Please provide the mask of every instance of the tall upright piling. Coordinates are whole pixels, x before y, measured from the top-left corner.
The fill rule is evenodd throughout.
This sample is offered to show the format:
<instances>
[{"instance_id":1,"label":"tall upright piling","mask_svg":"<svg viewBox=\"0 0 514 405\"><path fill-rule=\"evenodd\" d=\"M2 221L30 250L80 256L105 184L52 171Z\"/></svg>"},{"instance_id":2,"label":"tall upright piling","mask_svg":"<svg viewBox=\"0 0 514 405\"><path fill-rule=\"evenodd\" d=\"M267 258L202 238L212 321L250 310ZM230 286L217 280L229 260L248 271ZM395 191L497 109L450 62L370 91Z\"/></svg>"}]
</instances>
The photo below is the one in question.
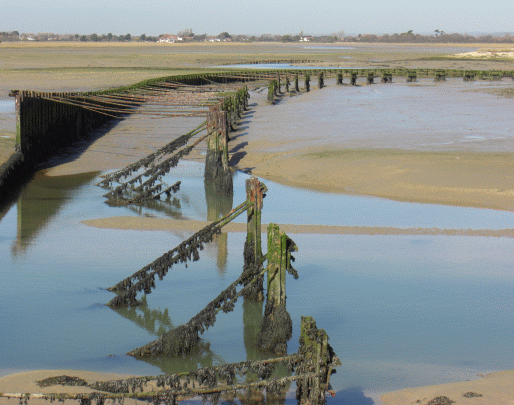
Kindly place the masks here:
<instances>
[{"instance_id":1,"label":"tall upright piling","mask_svg":"<svg viewBox=\"0 0 514 405\"><path fill-rule=\"evenodd\" d=\"M358 73L356 72L351 72L350 83L350 85L354 86L356 85Z\"/></svg>"},{"instance_id":2,"label":"tall upright piling","mask_svg":"<svg viewBox=\"0 0 514 405\"><path fill-rule=\"evenodd\" d=\"M416 82L417 80L417 72L415 71L409 71L407 74L406 82L410 83L411 82Z\"/></svg>"},{"instance_id":3,"label":"tall upright piling","mask_svg":"<svg viewBox=\"0 0 514 405\"><path fill-rule=\"evenodd\" d=\"M433 79L437 82L445 81L446 79L446 71L444 70L436 70L435 73L435 79Z\"/></svg>"},{"instance_id":4,"label":"tall upright piling","mask_svg":"<svg viewBox=\"0 0 514 405\"><path fill-rule=\"evenodd\" d=\"M309 74L305 74L305 87L304 87L306 92L309 92L310 90L310 76Z\"/></svg>"},{"instance_id":5,"label":"tall upright piling","mask_svg":"<svg viewBox=\"0 0 514 405\"><path fill-rule=\"evenodd\" d=\"M247 235L244 248L244 264L245 270L254 266L254 273L252 276L259 273L261 266L255 267L258 264L262 262L261 219L261 215L266 188L264 184L259 181L256 177L252 177L246 181L246 194L247 202L252 205L247 209ZM257 301L263 300L264 296L263 281L264 277L262 276L248 288L243 295L246 298Z\"/></svg>"},{"instance_id":6,"label":"tall upright piling","mask_svg":"<svg viewBox=\"0 0 514 405\"><path fill-rule=\"evenodd\" d=\"M287 351L287 341L292 337L292 322L289 314L286 309L286 271L290 271L291 267L291 252L296 251L297 247L294 243L284 232L280 230L278 225L271 223L268 227L268 247L267 258L268 262L267 281L267 293L265 311L260 331L258 345L261 349L274 351L277 354L284 355Z\"/></svg>"},{"instance_id":7,"label":"tall upright piling","mask_svg":"<svg viewBox=\"0 0 514 405\"><path fill-rule=\"evenodd\" d=\"M369 85L374 83L374 72L368 72L366 78L366 83Z\"/></svg>"},{"instance_id":8,"label":"tall upright piling","mask_svg":"<svg viewBox=\"0 0 514 405\"><path fill-rule=\"evenodd\" d=\"M295 75L295 90L296 92L300 92L299 83L299 75L297 72Z\"/></svg>"},{"instance_id":9,"label":"tall upright piling","mask_svg":"<svg viewBox=\"0 0 514 405\"><path fill-rule=\"evenodd\" d=\"M343 83L343 73L341 72L337 72L337 77L336 84L338 85L342 85Z\"/></svg>"},{"instance_id":10,"label":"tall upright piling","mask_svg":"<svg viewBox=\"0 0 514 405\"><path fill-rule=\"evenodd\" d=\"M318 75L318 88L321 89L324 87L324 75L322 71L320 71Z\"/></svg>"},{"instance_id":11,"label":"tall upright piling","mask_svg":"<svg viewBox=\"0 0 514 405\"><path fill-rule=\"evenodd\" d=\"M393 75L391 72L384 71L381 75L381 83L392 83Z\"/></svg>"},{"instance_id":12,"label":"tall upright piling","mask_svg":"<svg viewBox=\"0 0 514 405\"><path fill-rule=\"evenodd\" d=\"M222 111L219 106L210 106L208 116L208 131L210 131L207 141L207 151L204 175L205 181L212 181L216 184L220 195L228 195L233 193L233 183L228 161L228 120L227 111Z\"/></svg>"},{"instance_id":13,"label":"tall upright piling","mask_svg":"<svg viewBox=\"0 0 514 405\"><path fill-rule=\"evenodd\" d=\"M297 381L296 399L299 405L320 405L325 404L325 390L329 389L330 376L332 372L333 367L341 365L339 358L337 358L328 342L328 336L324 329L317 329L316 324L313 318L302 316L301 321L300 343L299 352L301 363L297 366L296 374L309 374L311 375Z\"/></svg>"}]
</instances>

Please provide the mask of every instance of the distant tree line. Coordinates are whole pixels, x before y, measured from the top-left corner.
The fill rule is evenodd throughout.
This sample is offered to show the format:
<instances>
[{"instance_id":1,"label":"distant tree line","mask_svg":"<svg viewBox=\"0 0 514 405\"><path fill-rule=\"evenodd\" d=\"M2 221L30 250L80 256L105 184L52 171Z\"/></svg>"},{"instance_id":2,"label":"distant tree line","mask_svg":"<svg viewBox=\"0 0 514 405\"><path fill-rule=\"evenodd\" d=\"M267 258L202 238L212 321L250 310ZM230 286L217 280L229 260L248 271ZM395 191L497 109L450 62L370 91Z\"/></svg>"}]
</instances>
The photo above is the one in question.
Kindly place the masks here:
<instances>
[{"instance_id":1,"label":"distant tree line","mask_svg":"<svg viewBox=\"0 0 514 405\"><path fill-rule=\"evenodd\" d=\"M322 43L345 42L372 42L395 43L514 43L514 37L508 33L501 35L483 35L477 36L455 33L448 34L441 30L435 29L434 34L428 35L416 34L411 30L402 33L386 34L381 35L371 34L345 35L343 31L329 35L304 35L302 30L298 35L279 35L263 34L259 36L238 34L230 34L225 31L216 36L210 36L206 34L196 34L189 28L179 32L176 36L181 38L182 42L224 41L243 42L307 42ZM99 35L95 33L87 35L76 34L32 33L20 33L16 31L0 32L0 41L68 41L91 42L155 42L167 35L149 36L142 34L136 37L130 34L120 35L115 35L111 33Z\"/></svg>"},{"instance_id":2,"label":"distant tree line","mask_svg":"<svg viewBox=\"0 0 514 405\"><path fill-rule=\"evenodd\" d=\"M348 36L344 38L344 41L355 42L374 42L397 43L514 43L514 37L507 33L503 35L486 35L474 36L466 34L453 33L448 34L443 31L436 29L433 35L426 35L416 34L411 30L401 33L377 35L371 34L360 34L357 36Z\"/></svg>"}]
</instances>

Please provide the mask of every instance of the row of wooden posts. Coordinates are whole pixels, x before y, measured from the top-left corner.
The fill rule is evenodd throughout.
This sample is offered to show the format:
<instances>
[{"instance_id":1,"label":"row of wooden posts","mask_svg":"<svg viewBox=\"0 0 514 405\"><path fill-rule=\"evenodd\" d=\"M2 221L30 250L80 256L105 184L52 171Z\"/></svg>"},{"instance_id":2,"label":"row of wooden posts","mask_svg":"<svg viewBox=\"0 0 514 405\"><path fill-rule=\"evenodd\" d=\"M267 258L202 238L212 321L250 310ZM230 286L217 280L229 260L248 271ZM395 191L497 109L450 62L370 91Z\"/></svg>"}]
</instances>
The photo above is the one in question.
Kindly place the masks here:
<instances>
[{"instance_id":1,"label":"row of wooden posts","mask_svg":"<svg viewBox=\"0 0 514 405\"><path fill-rule=\"evenodd\" d=\"M284 83L285 91L290 93L290 81L292 75L294 82L294 91L300 92L299 79L300 73L296 72L288 73L286 72L276 73L277 78L269 81L268 86L268 94L267 99L269 103L274 103L277 96L282 92L282 82ZM388 71L377 72L373 71L362 72L356 71L351 71L348 75L350 85L357 85L358 77L364 76L367 85L373 84L376 78L380 78L381 83L393 83L393 73ZM465 71L462 77L464 81L472 81L478 78L485 80L501 80L502 76L501 73L493 72L487 75L481 74L471 71ZM445 81L448 73L444 70L437 70L433 72L434 81L438 82ZM311 73L303 73L304 83L303 91L310 92ZM419 74L416 70L406 72L406 82L416 82ZM316 73L318 80L317 88L323 88L325 75L323 71L319 71ZM338 70L335 74L337 85L343 85L344 72Z\"/></svg>"},{"instance_id":2,"label":"row of wooden posts","mask_svg":"<svg viewBox=\"0 0 514 405\"><path fill-rule=\"evenodd\" d=\"M265 271L266 276L266 308L260 332L258 346L265 350L271 350L282 356L286 355L287 342L291 336L292 324L286 309L286 273L291 273L295 278L299 276L291 265L292 253L298 249L295 244L275 223L268 224L266 257L262 255L261 225L263 202L267 189L255 176L246 181L246 203L239 205L247 208L247 236L245 244L245 269L254 264L258 266L257 273ZM299 353L287 357L295 356L297 363L294 376L282 378L280 382L297 381L297 399L299 404L325 404L325 391L330 388L329 383L332 368L340 365L339 359L335 356L328 343L328 336L324 330L318 330L312 317L302 317ZM276 382L265 379L249 385L242 384L223 388L202 389L196 393L209 394L209 393L251 388L251 386L263 387ZM245 295L245 299L260 300L264 299L262 294L263 288L261 286L254 290L256 294ZM223 225L236 218L231 213L226 217L230 220L219 219ZM136 356L145 356L143 352L137 350L129 353ZM264 257L267 259L267 266L261 270Z\"/></svg>"}]
</instances>

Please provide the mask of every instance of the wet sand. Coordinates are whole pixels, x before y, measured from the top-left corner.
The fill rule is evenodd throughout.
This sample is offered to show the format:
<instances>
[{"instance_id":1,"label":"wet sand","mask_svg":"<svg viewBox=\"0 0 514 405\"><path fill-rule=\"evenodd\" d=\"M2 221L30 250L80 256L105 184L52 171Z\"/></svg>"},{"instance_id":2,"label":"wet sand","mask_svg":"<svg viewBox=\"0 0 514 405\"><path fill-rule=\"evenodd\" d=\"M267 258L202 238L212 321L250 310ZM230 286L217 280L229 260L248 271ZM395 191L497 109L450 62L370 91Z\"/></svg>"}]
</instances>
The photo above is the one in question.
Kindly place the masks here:
<instances>
[{"instance_id":1,"label":"wet sand","mask_svg":"<svg viewBox=\"0 0 514 405\"><path fill-rule=\"evenodd\" d=\"M395 127L386 121L382 129L379 116L376 122L363 125L359 133L357 120L347 122L340 111L329 112L318 120L313 115L313 105L322 109L331 101L355 95L363 100L377 92L385 92L384 84L351 89L334 86L291 97L285 96L277 105L267 106L264 94L252 93L250 109L236 131L230 135L230 164L235 168L265 179L292 186L337 193L374 196L402 201L509 210L514 210L514 164L512 158L514 138L501 134L514 124L514 120L506 117L495 125L496 116L482 118L461 134L454 128L448 128L448 116L442 117L439 126L431 123L408 125L423 116L422 111L401 119L406 125ZM85 172L116 169L137 160L198 124L199 120L185 119L175 120L172 126L163 131L162 127L145 120L132 119L120 123L105 135L67 156L61 156L51 163L47 175L65 175ZM479 109L481 96L486 100L484 108L509 107L514 101L483 93L470 95L458 83L453 91L472 103L474 97L478 97L471 113ZM187 158L202 162L205 149L203 144ZM384 114L396 114L406 106L399 106ZM361 108L371 109L377 106L368 100ZM437 121L437 117L428 117L429 121ZM450 125L463 126L462 121ZM420 131L421 135L414 137L415 131Z\"/></svg>"},{"instance_id":2,"label":"wet sand","mask_svg":"<svg viewBox=\"0 0 514 405\"><path fill-rule=\"evenodd\" d=\"M46 169L45 174L49 176L59 176L93 172L107 171L122 168L144 157L170 142L177 137L187 133L203 122L205 118L193 117L178 117L171 119L154 119L138 116L117 122L113 125L108 125L97 132L88 140L69 148L67 152L57 156L43 165ZM201 146L189 156L192 161L206 146Z\"/></svg>"},{"instance_id":3,"label":"wet sand","mask_svg":"<svg viewBox=\"0 0 514 405\"><path fill-rule=\"evenodd\" d=\"M514 393L514 370L509 370L488 374L477 380L429 386L425 387L409 388L385 394L380 397L383 405L408 405L415 404L426 405L436 398L441 397L446 397L452 401L455 405L505 405L513 403ZM448 404L451 402L432 402L432 404Z\"/></svg>"},{"instance_id":4,"label":"wet sand","mask_svg":"<svg viewBox=\"0 0 514 405\"><path fill-rule=\"evenodd\" d=\"M479 229L475 230L469 229L412 228L380 227L348 226L307 225L279 224L280 229L289 234L341 234L364 235L435 235L458 236L497 237L514 237L514 229L505 229L497 230ZM176 220L172 219L137 217L121 216L117 217L101 218L83 221L84 225L100 228L109 229L132 230L179 231L187 231L196 232L211 223L210 221ZM223 227L223 232L236 233L246 232L247 228L246 223L237 223L231 222ZM266 234L268 224L261 224L261 232Z\"/></svg>"},{"instance_id":5,"label":"wet sand","mask_svg":"<svg viewBox=\"0 0 514 405\"><path fill-rule=\"evenodd\" d=\"M0 378L0 394L17 394L21 393L38 394L44 394L61 393L65 394L80 393L91 393L95 391L88 387L78 386L75 387L58 385L47 387L39 387L36 382L50 377L63 376L78 377L85 380L89 383L100 381L108 381L133 377L133 375L125 375L102 373L78 370L36 370L32 371L16 373L4 376ZM48 405L49 401L42 399L30 399L29 403L33 405ZM0 396L0 405L6 405L11 404L19 399L11 399ZM131 399L125 399L130 404L135 404L139 402ZM80 403L75 401L67 400L66 402Z\"/></svg>"},{"instance_id":6,"label":"wet sand","mask_svg":"<svg viewBox=\"0 0 514 405\"><path fill-rule=\"evenodd\" d=\"M514 210L514 166L512 162L514 139L508 135L510 126L514 124L504 113L513 101L486 94L468 94L459 83L453 88L454 95L467 99L469 110L460 111L456 122L450 122L454 112L441 113L453 103L450 88L434 91L431 83L426 83L430 98L423 103L430 110L425 116L421 110L409 111L409 99L398 105L399 99L384 85L362 86L351 88L334 86L289 98L285 96L277 105L269 106L258 96L253 99L249 118L244 120L240 132L233 136L232 163L241 170L272 181L293 186L340 193L375 196L402 201ZM458 119L475 114L483 108L494 114L494 107L502 108L496 112L499 121L493 129L488 127L491 117L486 114L464 129L466 123ZM383 98L385 105L372 101L374 97ZM439 91L445 100L433 99ZM429 104L442 103L435 111Z\"/></svg>"}]
</instances>

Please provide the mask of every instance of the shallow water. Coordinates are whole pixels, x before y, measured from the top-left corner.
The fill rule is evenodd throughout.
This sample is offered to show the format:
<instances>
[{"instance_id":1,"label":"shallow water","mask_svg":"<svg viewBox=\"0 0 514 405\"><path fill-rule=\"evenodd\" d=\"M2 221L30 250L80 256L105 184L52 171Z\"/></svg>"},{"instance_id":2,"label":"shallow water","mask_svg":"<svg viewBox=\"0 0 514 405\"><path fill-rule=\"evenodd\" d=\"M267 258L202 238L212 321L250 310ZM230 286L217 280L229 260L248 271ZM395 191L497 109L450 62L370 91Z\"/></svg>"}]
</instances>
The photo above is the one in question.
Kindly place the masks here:
<instances>
[{"instance_id":1,"label":"shallow water","mask_svg":"<svg viewBox=\"0 0 514 405\"><path fill-rule=\"evenodd\" d=\"M193 232L127 231L91 228L79 223L84 219L120 215L134 215L202 219L214 217L243 201L245 174L236 174L234 199L216 200L203 183L203 165L184 161L167 181L183 180L180 192L175 195L175 205L160 203L139 210L107 206L93 174L52 178L38 175L24 190L16 204L0 214L0 320L3 332L0 336L0 375L20 369L65 368L143 374L154 374L267 356L254 348L263 305L238 302L233 313L219 315L216 325L203 335L203 344L196 353L181 359L157 359L139 361L123 353L154 340L160 332L187 321L241 273L244 233L222 234L201 253L201 260L188 266L176 266L148 297L144 308L114 311L104 305L113 297L106 289L178 244ZM473 378L480 373L512 367L514 348L513 335L514 239L435 236L291 235L299 248L295 264L301 278L287 280L287 305L293 321L293 336L287 352L297 351L300 316L313 315L319 327L325 329L343 365L331 379L337 394L329 403L370 404L382 392L407 386L429 384ZM489 228L514 226L511 212L392 202L381 199L326 194L294 189L265 181L269 191L264 203L263 222L346 225Z\"/></svg>"},{"instance_id":2,"label":"shallow water","mask_svg":"<svg viewBox=\"0 0 514 405\"><path fill-rule=\"evenodd\" d=\"M280 152L290 150L293 141L295 149L312 148L313 142L319 147L372 148L391 148L421 151L464 151L487 152L512 152L514 148L514 117L508 113L514 106L514 99L487 93L496 90L513 88L513 80L464 82L456 77L437 84L431 79L420 79L414 83L405 83L399 78L392 84L364 85L364 78L359 78L356 86L349 86L347 76L343 81L345 86L331 86L309 94L307 103L300 97L293 97L286 103L260 107L253 116L246 132L251 140L281 139L267 148L267 152ZM335 83L332 78L327 83Z\"/></svg>"},{"instance_id":3,"label":"shallow water","mask_svg":"<svg viewBox=\"0 0 514 405\"><path fill-rule=\"evenodd\" d=\"M316 66L318 67L310 66L301 66L285 63L257 63L253 64L237 64L217 66L212 66L216 68L220 68L255 69L271 69L278 70L276 69L307 70L316 70L341 69L346 69L351 67L346 66L330 67ZM351 68L356 69L362 69L362 67L356 67L352 66Z\"/></svg>"},{"instance_id":4,"label":"shallow water","mask_svg":"<svg viewBox=\"0 0 514 405\"><path fill-rule=\"evenodd\" d=\"M14 99L9 99L11 100L0 100L0 113L14 113L15 111Z\"/></svg>"}]
</instances>

